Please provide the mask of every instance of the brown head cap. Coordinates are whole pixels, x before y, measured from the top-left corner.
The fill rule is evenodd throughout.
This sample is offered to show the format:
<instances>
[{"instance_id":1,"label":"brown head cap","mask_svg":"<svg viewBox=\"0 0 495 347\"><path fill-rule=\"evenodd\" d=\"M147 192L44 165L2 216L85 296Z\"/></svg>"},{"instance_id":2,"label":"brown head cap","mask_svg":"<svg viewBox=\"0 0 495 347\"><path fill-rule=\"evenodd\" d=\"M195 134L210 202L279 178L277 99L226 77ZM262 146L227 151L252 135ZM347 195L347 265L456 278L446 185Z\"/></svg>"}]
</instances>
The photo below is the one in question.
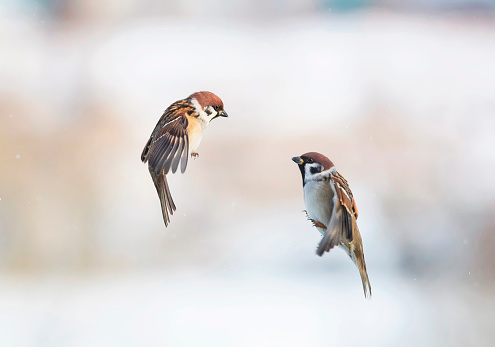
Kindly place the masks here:
<instances>
[{"instance_id":1,"label":"brown head cap","mask_svg":"<svg viewBox=\"0 0 495 347\"><path fill-rule=\"evenodd\" d=\"M305 162L309 159L311 159L315 162L319 163L323 166L323 170L325 171L333 167L334 165L332 161L324 155L321 154L316 152L309 152L302 155L301 156L301 160L302 158Z\"/></svg>"},{"instance_id":2,"label":"brown head cap","mask_svg":"<svg viewBox=\"0 0 495 347\"><path fill-rule=\"evenodd\" d=\"M189 97L191 99L196 99L199 104L203 109L207 106L217 106L221 108L219 109L223 109L223 103L221 99L216 95L213 93L206 91L202 91L191 94Z\"/></svg>"}]
</instances>

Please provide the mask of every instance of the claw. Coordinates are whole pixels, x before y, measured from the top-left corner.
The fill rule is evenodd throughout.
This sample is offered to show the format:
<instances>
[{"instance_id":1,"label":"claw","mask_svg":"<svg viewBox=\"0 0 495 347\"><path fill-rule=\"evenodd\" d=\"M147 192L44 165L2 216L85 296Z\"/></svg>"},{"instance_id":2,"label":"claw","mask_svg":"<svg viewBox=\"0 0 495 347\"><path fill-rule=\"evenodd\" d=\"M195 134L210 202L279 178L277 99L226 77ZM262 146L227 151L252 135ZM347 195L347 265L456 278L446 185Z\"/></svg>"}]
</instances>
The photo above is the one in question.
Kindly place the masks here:
<instances>
[{"instance_id":1,"label":"claw","mask_svg":"<svg viewBox=\"0 0 495 347\"><path fill-rule=\"evenodd\" d=\"M199 157L199 153L197 152L193 152L195 151L191 152L191 157L194 157L195 159Z\"/></svg>"},{"instance_id":2,"label":"claw","mask_svg":"<svg viewBox=\"0 0 495 347\"><path fill-rule=\"evenodd\" d=\"M321 228L326 230L327 228L324 224L316 220L310 219L309 219L312 223L314 227Z\"/></svg>"}]
</instances>

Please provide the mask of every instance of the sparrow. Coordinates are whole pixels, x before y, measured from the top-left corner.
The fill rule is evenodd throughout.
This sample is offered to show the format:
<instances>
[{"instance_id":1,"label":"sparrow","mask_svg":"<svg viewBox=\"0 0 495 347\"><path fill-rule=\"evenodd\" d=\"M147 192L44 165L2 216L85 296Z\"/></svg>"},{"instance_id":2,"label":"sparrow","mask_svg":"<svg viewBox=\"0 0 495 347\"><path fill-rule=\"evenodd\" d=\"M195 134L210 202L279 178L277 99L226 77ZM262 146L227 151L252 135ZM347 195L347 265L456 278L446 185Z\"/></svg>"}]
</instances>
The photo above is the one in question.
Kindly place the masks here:
<instances>
[{"instance_id":1,"label":"sparrow","mask_svg":"<svg viewBox=\"0 0 495 347\"><path fill-rule=\"evenodd\" d=\"M308 218L323 236L317 248L316 255L321 256L336 246L340 246L348 254L359 270L362 282L365 297L371 296L371 287L366 268L363 249L362 240L357 224L358 211L355 200L347 181L336 169L333 163L325 156L316 152L309 152L291 159L298 164L302 177L303 185L304 201Z\"/></svg>"},{"instance_id":2,"label":"sparrow","mask_svg":"<svg viewBox=\"0 0 495 347\"><path fill-rule=\"evenodd\" d=\"M159 120L145 146L141 155L142 162L146 162L160 200L163 218L166 228L170 221L170 216L177 209L170 193L166 175L177 171L180 165L181 174L185 172L189 156L198 157L197 151L204 132L210 121L218 117L229 117L223 108L223 101L216 95L207 91L201 91L192 94L187 98L176 101L167 108Z\"/></svg>"}]
</instances>

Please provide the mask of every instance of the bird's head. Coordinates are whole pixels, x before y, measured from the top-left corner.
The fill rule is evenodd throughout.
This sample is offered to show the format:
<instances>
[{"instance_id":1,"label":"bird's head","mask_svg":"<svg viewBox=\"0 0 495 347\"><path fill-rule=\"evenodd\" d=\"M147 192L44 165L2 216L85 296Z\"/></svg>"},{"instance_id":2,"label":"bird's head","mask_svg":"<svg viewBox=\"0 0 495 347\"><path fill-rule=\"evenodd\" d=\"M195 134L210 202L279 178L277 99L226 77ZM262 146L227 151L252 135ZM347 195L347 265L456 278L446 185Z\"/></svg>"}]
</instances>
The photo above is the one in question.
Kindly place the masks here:
<instances>
[{"instance_id":1,"label":"bird's head","mask_svg":"<svg viewBox=\"0 0 495 347\"><path fill-rule=\"evenodd\" d=\"M223 102L218 96L213 93L206 91L202 91L200 92L196 92L189 96L189 98L194 106L196 107L196 110L200 118L207 123L212 120L218 117L228 117L228 114L224 111L223 107Z\"/></svg>"},{"instance_id":2,"label":"bird's head","mask_svg":"<svg viewBox=\"0 0 495 347\"><path fill-rule=\"evenodd\" d=\"M307 181L319 179L324 172L330 170L334 168L334 164L325 156L319 153L315 152L309 152L297 157L293 157L292 160L297 163L302 175L303 183L304 185Z\"/></svg>"}]
</instances>

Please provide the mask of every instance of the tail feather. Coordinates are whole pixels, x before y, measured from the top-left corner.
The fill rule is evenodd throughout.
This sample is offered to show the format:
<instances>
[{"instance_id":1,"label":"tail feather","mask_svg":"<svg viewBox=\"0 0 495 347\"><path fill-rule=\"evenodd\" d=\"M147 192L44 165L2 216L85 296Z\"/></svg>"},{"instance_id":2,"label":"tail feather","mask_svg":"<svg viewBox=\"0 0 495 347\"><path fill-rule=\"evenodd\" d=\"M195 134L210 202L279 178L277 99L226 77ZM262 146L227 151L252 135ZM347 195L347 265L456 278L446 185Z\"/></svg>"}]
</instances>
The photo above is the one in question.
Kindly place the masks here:
<instances>
[{"instance_id":1,"label":"tail feather","mask_svg":"<svg viewBox=\"0 0 495 347\"><path fill-rule=\"evenodd\" d=\"M162 214L165 226L168 226L170 219L169 215L173 215L173 214L176 209L175 205L169 190L168 182L166 176L163 172L157 175L150 167L150 172L161 203Z\"/></svg>"},{"instance_id":2,"label":"tail feather","mask_svg":"<svg viewBox=\"0 0 495 347\"><path fill-rule=\"evenodd\" d=\"M351 216L351 220L343 220L343 214L337 214L332 220L317 248L317 255L322 256L324 252L328 252L337 245L343 246L350 257L355 264L359 271L363 287L364 295L367 298L372 296L371 287L367 272L361 236L355 218ZM342 222L349 223L350 221L352 228L347 229L342 227Z\"/></svg>"},{"instance_id":3,"label":"tail feather","mask_svg":"<svg viewBox=\"0 0 495 347\"><path fill-rule=\"evenodd\" d=\"M356 247L355 249L350 251L351 258L356 265L359 271L362 282L363 289L365 297L372 297L371 287L366 268L366 264L365 262L364 255L362 247Z\"/></svg>"},{"instance_id":4,"label":"tail feather","mask_svg":"<svg viewBox=\"0 0 495 347\"><path fill-rule=\"evenodd\" d=\"M367 297L371 298L372 294L371 287L366 268L366 266L364 258L364 254L359 255L361 256L356 256L357 266L359 270L361 279L362 281L363 289L365 297Z\"/></svg>"},{"instance_id":5,"label":"tail feather","mask_svg":"<svg viewBox=\"0 0 495 347\"><path fill-rule=\"evenodd\" d=\"M353 219L353 241L344 245L349 251L349 255L357 267L359 271L362 282L365 297L372 297L371 287L367 272L365 259L361 236L355 219Z\"/></svg>"}]
</instances>

